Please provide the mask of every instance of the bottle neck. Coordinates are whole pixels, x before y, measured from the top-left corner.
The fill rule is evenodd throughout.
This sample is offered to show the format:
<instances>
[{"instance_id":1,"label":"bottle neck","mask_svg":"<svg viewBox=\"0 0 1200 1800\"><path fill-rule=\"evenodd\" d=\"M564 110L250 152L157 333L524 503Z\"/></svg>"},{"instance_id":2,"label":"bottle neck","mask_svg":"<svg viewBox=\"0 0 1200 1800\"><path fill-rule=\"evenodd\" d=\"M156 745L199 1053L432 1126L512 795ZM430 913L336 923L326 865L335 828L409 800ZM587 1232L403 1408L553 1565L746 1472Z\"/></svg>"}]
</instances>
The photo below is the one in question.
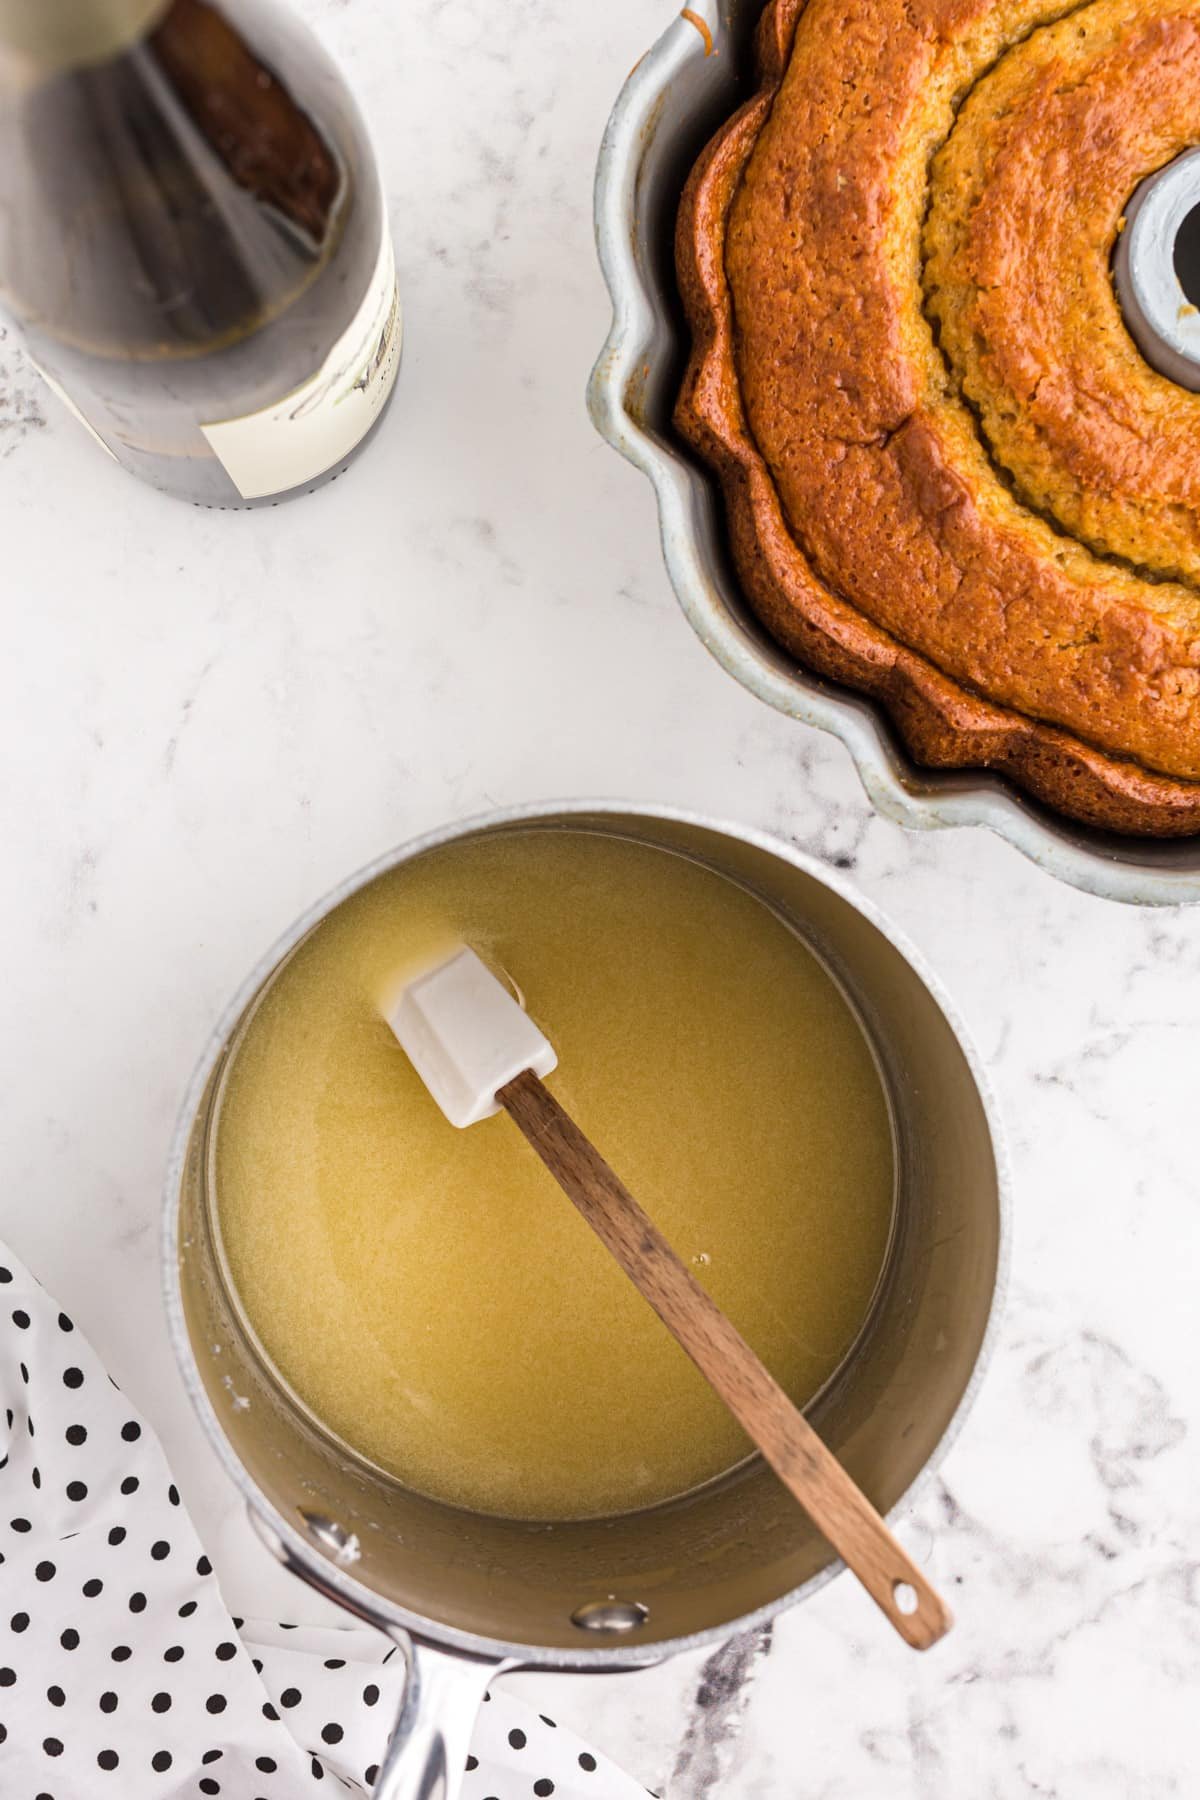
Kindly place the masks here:
<instances>
[{"instance_id":1,"label":"bottle neck","mask_svg":"<svg viewBox=\"0 0 1200 1800\"><path fill-rule=\"evenodd\" d=\"M21 73L34 80L75 67L101 62L121 53L149 31L169 9L172 0L0 0L0 72Z\"/></svg>"}]
</instances>

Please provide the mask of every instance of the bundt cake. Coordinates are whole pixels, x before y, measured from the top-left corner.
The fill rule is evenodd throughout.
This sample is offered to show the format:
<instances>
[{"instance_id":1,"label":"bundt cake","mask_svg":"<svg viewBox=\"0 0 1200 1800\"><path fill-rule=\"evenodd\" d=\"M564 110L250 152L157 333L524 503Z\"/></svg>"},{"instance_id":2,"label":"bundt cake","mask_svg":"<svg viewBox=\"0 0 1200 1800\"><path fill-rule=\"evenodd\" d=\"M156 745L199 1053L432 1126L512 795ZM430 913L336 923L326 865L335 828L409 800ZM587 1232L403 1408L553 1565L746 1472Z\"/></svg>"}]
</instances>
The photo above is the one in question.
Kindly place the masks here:
<instances>
[{"instance_id":1,"label":"bundt cake","mask_svg":"<svg viewBox=\"0 0 1200 1800\"><path fill-rule=\"evenodd\" d=\"M1098 0L1069 10L1051 0L771 0L759 28L760 88L709 144L687 185L679 220L676 258L694 342L676 423L720 475L740 580L764 625L808 667L880 698L916 760L929 766L992 769L1071 818L1115 831L1166 836L1200 833L1200 398L1150 368L1126 331L1111 279L1112 250L1137 183L1200 140L1200 8L1158 0Z\"/></svg>"}]
</instances>

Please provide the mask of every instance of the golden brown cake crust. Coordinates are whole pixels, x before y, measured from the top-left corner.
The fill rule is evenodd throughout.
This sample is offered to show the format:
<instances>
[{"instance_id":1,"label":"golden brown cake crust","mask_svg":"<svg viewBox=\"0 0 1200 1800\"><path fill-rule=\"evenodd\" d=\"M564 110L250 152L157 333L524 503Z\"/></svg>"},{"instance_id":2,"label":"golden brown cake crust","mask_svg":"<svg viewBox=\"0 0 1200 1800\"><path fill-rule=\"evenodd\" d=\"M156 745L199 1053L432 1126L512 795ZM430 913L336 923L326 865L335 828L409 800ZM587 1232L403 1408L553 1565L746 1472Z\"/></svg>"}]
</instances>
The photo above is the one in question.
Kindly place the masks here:
<instances>
[{"instance_id":1,"label":"golden brown cake crust","mask_svg":"<svg viewBox=\"0 0 1200 1800\"><path fill-rule=\"evenodd\" d=\"M1022 497L1094 550L1194 588L1200 583L1200 394L1183 389L1147 365L1124 327L1109 269L1125 201L1142 179L1200 141L1200 19L1193 8L1164 4L1150 17L1139 0L1102 0L1030 36L1006 55L969 95L930 171L930 209L924 232L926 298L953 376L976 410L989 451L1012 476Z\"/></svg>"},{"instance_id":2,"label":"golden brown cake crust","mask_svg":"<svg viewBox=\"0 0 1200 1800\"><path fill-rule=\"evenodd\" d=\"M772 633L810 667L882 699L916 759L931 766L990 768L1070 816L1118 831L1177 836L1200 830L1200 597L1183 583L1148 581L1114 557L1098 557L1029 510L991 460L924 315L919 250L929 158L951 133L954 96L1055 9L1031 0L812 0L772 0L760 26L761 89L711 142L690 178L679 217L678 265L695 344L677 415L679 426L718 471L727 498L735 557L750 600Z\"/></svg>"}]
</instances>

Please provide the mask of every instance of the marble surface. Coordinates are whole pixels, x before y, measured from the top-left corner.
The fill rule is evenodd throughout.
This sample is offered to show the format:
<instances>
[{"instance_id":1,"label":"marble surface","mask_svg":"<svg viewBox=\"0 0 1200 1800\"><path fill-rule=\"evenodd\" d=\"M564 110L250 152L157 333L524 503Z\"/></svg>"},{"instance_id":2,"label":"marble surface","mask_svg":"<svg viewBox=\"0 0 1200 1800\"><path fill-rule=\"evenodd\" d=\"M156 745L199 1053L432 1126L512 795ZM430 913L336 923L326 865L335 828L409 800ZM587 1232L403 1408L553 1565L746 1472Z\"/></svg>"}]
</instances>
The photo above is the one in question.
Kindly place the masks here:
<instances>
[{"instance_id":1,"label":"marble surface","mask_svg":"<svg viewBox=\"0 0 1200 1800\"><path fill-rule=\"evenodd\" d=\"M719 672L678 614L660 563L649 487L592 434L582 392L608 313L590 242L591 166L612 96L671 8L661 0L529 0L500 11L481 0L305 0L303 10L346 65L376 127L389 190L409 330L399 392L382 434L343 481L289 507L241 515L198 512L158 497L107 464L32 374L12 333L0 337L0 513L6 627L0 676L3 1058L0 1068L0 1231L57 1292L161 1433L235 1611L312 1618L315 1605L260 1550L186 1407L159 1312L158 1209L165 1150L180 1092L215 1014L267 943L322 890L395 840L496 803L583 794L659 799L754 822L841 866L914 937L953 992L993 1073L1012 1136L1016 1217L1011 1298L995 1363L966 1432L902 1533L955 1601L958 1629L923 1660L893 1641L851 1581L839 1579L761 1640L631 1678L514 1678L672 1800L750 1794L761 1800L1138 1800L1200 1792L1200 1367L1195 1326L1200 1223L1194 1125L1200 1030L1200 912L1128 911L1057 886L1001 844L973 831L911 836L873 816L842 748L765 710Z\"/></svg>"}]
</instances>

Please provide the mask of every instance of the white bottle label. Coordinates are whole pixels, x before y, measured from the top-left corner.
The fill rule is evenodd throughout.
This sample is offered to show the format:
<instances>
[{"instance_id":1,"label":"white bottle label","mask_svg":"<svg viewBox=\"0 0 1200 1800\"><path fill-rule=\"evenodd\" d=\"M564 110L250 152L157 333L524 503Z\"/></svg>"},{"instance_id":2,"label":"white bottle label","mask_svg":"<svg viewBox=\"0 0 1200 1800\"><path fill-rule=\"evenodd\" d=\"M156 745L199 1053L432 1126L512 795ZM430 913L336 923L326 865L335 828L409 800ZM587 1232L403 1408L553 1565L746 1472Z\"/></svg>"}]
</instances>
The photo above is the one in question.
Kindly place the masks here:
<instances>
[{"instance_id":1,"label":"white bottle label","mask_svg":"<svg viewBox=\"0 0 1200 1800\"><path fill-rule=\"evenodd\" d=\"M274 404L245 417L201 424L201 432L244 500L290 491L322 475L351 452L377 419L395 380L400 358L402 331L392 244L385 224L378 262L361 307L316 374Z\"/></svg>"}]
</instances>

